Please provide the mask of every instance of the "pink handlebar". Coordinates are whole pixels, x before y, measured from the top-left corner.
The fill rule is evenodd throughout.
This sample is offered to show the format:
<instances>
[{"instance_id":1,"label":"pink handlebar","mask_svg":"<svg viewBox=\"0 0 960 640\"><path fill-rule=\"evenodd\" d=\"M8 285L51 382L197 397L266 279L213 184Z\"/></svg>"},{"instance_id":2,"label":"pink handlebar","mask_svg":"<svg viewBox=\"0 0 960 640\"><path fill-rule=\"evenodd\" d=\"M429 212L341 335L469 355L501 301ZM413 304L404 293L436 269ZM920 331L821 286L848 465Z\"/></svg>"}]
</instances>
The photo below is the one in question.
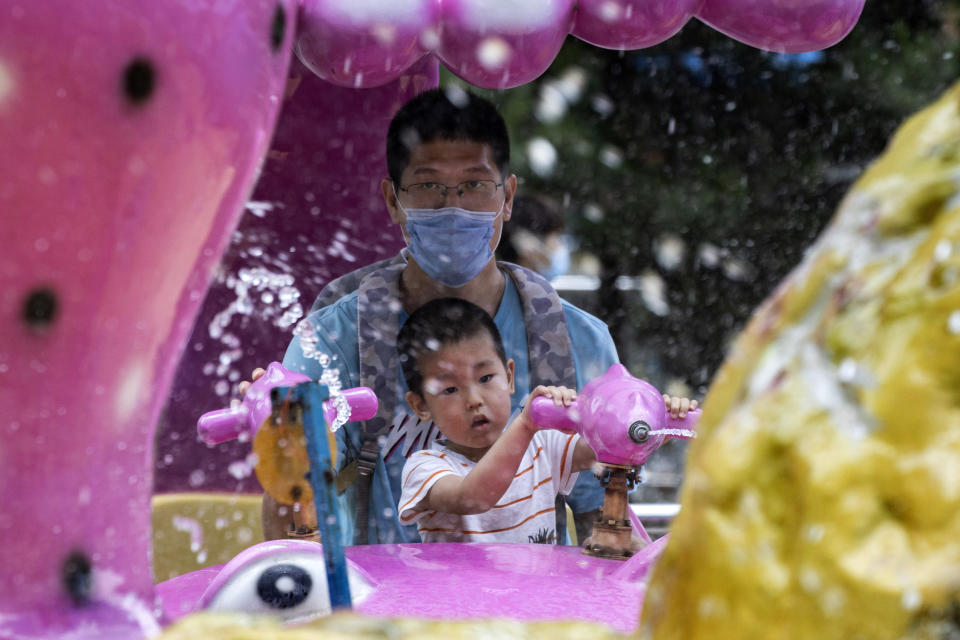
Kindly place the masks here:
<instances>
[{"instance_id":1,"label":"pink handlebar","mask_svg":"<svg viewBox=\"0 0 960 640\"><path fill-rule=\"evenodd\" d=\"M531 417L536 425L542 428L553 429L564 431L580 432L579 413L576 401L573 401L569 407L556 405L551 398L537 397L531 402Z\"/></svg>"},{"instance_id":2,"label":"pink handlebar","mask_svg":"<svg viewBox=\"0 0 960 640\"><path fill-rule=\"evenodd\" d=\"M556 406L552 398L536 397L531 403L531 418L539 427L579 433L595 452L598 460L610 464L640 466L668 438L689 439L695 437L695 425L701 414L699 409L687 412L684 418L671 418L665 406L662 395L650 384L629 374L624 366L614 365L602 376L590 381L570 406Z\"/></svg>"},{"instance_id":3,"label":"pink handlebar","mask_svg":"<svg viewBox=\"0 0 960 640\"><path fill-rule=\"evenodd\" d=\"M241 404L233 408L220 409L203 414L197 424L198 434L201 441L211 445L218 444L246 436L252 438L271 411L270 390L277 386L291 385L311 380L307 376L287 370L278 363L273 361L268 367L265 374L250 386ZM366 387L357 387L341 391L339 395L344 397L350 409L349 421L357 421L370 419L377 413L378 401L373 391ZM324 415L328 424L333 424L337 417L336 398L331 398L323 403Z\"/></svg>"}]
</instances>

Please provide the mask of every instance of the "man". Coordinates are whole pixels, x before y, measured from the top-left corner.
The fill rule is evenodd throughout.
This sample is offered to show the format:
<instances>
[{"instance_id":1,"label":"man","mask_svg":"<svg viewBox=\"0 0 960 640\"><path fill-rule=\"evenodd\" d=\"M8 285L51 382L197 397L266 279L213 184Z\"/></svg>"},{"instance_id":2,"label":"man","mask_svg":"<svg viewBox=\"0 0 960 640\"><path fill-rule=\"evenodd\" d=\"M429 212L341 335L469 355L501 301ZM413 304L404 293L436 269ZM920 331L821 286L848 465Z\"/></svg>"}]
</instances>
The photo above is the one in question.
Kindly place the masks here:
<instances>
[{"instance_id":1,"label":"man","mask_svg":"<svg viewBox=\"0 0 960 640\"><path fill-rule=\"evenodd\" d=\"M388 176L380 186L392 222L399 226L408 246L398 256L355 271L328 284L299 328L285 355L283 365L318 380L338 379L342 387L372 386L380 401L379 416L363 424L349 423L338 431L340 503L350 522L340 523L348 544L418 541L414 527L401 528L395 509L400 493L400 475L406 456L429 445L438 435L432 423L419 421L402 402L406 389L397 360L396 335L407 315L426 302L440 297L458 297L472 302L491 314L503 337L507 355L516 361L516 393L511 401L515 412L529 389L540 383L578 388L619 360L607 327L596 318L560 299L543 277L520 267L493 260L504 223L510 220L518 178L509 172L509 139L505 123L492 103L459 89L435 90L418 95L399 110L391 123L387 138ZM590 522L602 503L603 490L592 474L582 474L577 493L581 501L570 506L583 523ZM283 537L292 514L265 496L264 526L267 537Z\"/></svg>"}]
</instances>

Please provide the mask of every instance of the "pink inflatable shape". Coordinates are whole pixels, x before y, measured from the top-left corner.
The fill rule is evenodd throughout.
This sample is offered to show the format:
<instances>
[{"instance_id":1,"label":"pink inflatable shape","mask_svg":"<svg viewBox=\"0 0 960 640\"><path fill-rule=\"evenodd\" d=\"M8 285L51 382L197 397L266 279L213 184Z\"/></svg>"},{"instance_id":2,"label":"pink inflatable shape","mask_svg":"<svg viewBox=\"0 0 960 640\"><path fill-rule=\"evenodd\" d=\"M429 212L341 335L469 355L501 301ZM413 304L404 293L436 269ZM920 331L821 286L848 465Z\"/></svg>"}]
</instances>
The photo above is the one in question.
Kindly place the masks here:
<instances>
[{"instance_id":1,"label":"pink inflatable shape","mask_svg":"<svg viewBox=\"0 0 960 640\"><path fill-rule=\"evenodd\" d=\"M857 22L866 0L792 0L788 2L769 0L706 0L696 17L717 30L739 41L758 48L783 53L798 53L823 49L835 44L844 38Z\"/></svg>"},{"instance_id":2,"label":"pink inflatable shape","mask_svg":"<svg viewBox=\"0 0 960 640\"><path fill-rule=\"evenodd\" d=\"M355 611L369 616L450 619L506 618L517 620L570 619L600 623L627 634L636 629L648 571L662 551L663 543L658 539L625 563L583 555L578 547L539 544L453 543L371 545L346 548L348 571L356 580L351 588ZM261 611L266 608L253 587L270 568L279 564L297 567L290 575L309 575L311 584L316 586L297 604L273 612L292 617L322 615L327 607L322 546L311 542L289 540L265 542L247 549L224 566L197 571L159 584L157 590L168 618L175 619L195 609L208 608L223 611ZM314 590L321 591L320 599L311 597Z\"/></svg>"},{"instance_id":3,"label":"pink inflatable shape","mask_svg":"<svg viewBox=\"0 0 960 640\"><path fill-rule=\"evenodd\" d=\"M245 394L242 402L236 407L207 412L199 419L197 427L199 437L206 444L214 445L240 438L248 440L253 438L265 420L270 416L272 409L270 390L278 386L289 386L310 381L310 377L286 369L278 362L272 362L266 369L264 375L252 384ZM344 398L350 409L349 421L358 421L370 419L376 414L378 402L373 390L366 387L358 387L341 391L339 395ZM337 404L333 398L323 403L324 415L328 425L333 425L338 416Z\"/></svg>"},{"instance_id":4,"label":"pink inflatable shape","mask_svg":"<svg viewBox=\"0 0 960 640\"><path fill-rule=\"evenodd\" d=\"M574 36L589 43L609 49L630 50L648 47L662 42L677 33L703 4L704 0L678 0L654 2L647 0L579 0L572 32Z\"/></svg>"},{"instance_id":5,"label":"pink inflatable shape","mask_svg":"<svg viewBox=\"0 0 960 640\"><path fill-rule=\"evenodd\" d=\"M346 87L376 87L396 78L427 53L427 48L437 45L437 0L413 0L385 3L378 0L353 0L346 2L335 0L303 0L299 34L294 50L302 62L320 77L334 84Z\"/></svg>"},{"instance_id":6,"label":"pink inflatable shape","mask_svg":"<svg viewBox=\"0 0 960 640\"><path fill-rule=\"evenodd\" d=\"M295 0L171 0L131 4L125 0L91 0L83 3L1 2L0 6L0 295L0 637L139 638L157 631L150 552L153 431L177 362L206 287L253 184L271 136L285 84L295 18Z\"/></svg>"},{"instance_id":7,"label":"pink inflatable shape","mask_svg":"<svg viewBox=\"0 0 960 640\"><path fill-rule=\"evenodd\" d=\"M695 437L694 427L701 414L700 410L691 411L683 418L671 418L666 409L662 394L650 384L632 376L623 365L617 364L610 367L606 373L585 385L577 400L568 407L556 406L551 399L541 397L533 399L531 415L535 423L543 427L578 432L594 450L600 462L628 466L641 466L654 451L659 448L668 437L687 439Z\"/></svg>"},{"instance_id":8,"label":"pink inflatable shape","mask_svg":"<svg viewBox=\"0 0 960 640\"><path fill-rule=\"evenodd\" d=\"M477 86L488 88L510 88L536 79L550 66L568 33L599 46L622 50L643 48L657 44L678 32L692 15L722 32L749 45L773 51L795 53L822 49L837 43L854 27L866 0L577 0L414 0L405 3L382 0L303 0L303 25L296 49L304 62L323 78L344 86L370 88L395 78L425 53L435 53L456 75Z\"/></svg>"},{"instance_id":9,"label":"pink inflatable shape","mask_svg":"<svg viewBox=\"0 0 960 640\"><path fill-rule=\"evenodd\" d=\"M573 0L526 0L521 3L510 0L445 0L441 5L440 45L437 55L453 73L470 83L483 88L507 88L527 83L541 75L551 65L572 25Z\"/></svg>"}]
</instances>

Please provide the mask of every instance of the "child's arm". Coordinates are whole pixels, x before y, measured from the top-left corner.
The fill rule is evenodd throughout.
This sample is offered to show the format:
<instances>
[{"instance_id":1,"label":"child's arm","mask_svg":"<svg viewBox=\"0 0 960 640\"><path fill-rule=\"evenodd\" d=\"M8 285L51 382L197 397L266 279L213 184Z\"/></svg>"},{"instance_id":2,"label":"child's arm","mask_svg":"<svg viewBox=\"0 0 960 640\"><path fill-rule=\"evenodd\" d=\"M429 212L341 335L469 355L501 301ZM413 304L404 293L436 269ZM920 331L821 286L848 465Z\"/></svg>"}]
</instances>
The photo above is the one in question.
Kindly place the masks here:
<instances>
[{"instance_id":1,"label":"child's arm","mask_svg":"<svg viewBox=\"0 0 960 640\"><path fill-rule=\"evenodd\" d=\"M465 477L446 476L436 481L425 498L415 509L419 511L428 510L465 515L483 513L492 509L510 486L525 452L538 428L529 416L532 399L539 396L552 397L556 404L568 406L576 397L576 391L563 387L550 387L538 386L531 392L529 400L521 413L508 427Z\"/></svg>"}]
</instances>

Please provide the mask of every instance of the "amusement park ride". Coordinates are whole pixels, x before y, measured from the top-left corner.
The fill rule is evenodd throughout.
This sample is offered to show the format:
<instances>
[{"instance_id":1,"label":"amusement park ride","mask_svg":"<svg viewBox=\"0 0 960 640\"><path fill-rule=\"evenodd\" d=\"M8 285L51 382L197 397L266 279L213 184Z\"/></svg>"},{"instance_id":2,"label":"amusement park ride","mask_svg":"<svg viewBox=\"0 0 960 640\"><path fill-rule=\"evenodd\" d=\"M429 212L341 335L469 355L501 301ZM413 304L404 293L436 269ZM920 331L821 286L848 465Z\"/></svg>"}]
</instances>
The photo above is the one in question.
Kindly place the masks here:
<instances>
[{"instance_id":1,"label":"amusement park ride","mask_svg":"<svg viewBox=\"0 0 960 640\"><path fill-rule=\"evenodd\" d=\"M571 407L558 407L545 397L533 400L532 417L539 426L579 433L597 454L598 474L605 489L604 504L584 553L598 560L585 561L576 547L547 547L546 552L521 544L416 544L418 561L430 567L384 560L410 552L411 545L376 545L350 548L344 557L340 541L333 474L310 471L331 468L331 424L372 416L377 408L371 390L361 388L344 391L348 413L337 420L325 387L272 363L238 408L208 413L197 423L202 439L212 444L242 434L252 438L257 456L257 474L266 492L301 515L292 537L333 541L319 549L273 542L262 543L216 573L201 595L194 591L204 584L195 576L176 577L158 587L174 618L184 602L216 603L217 610L273 609L286 617L297 620L328 613L331 607L355 605L358 612L391 616L414 615L451 618L512 616L539 619L544 616L543 600L531 586L536 580L551 580L555 569L544 575L542 566L531 572L526 565L531 554L549 556L553 564L573 572L562 579L584 580L592 572L606 577L590 587L594 597L563 612L564 616L603 622L625 632L634 628L645 575L666 542L667 535L653 543L628 506L628 492L638 481L643 463L668 437L690 439L701 411L692 411L683 418L670 418L661 395L651 384L631 376L623 365L613 365L605 374L589 382ZM250 581L251 564L261 576L296 578L329 587L328 598L307 600L312 588L299 589L303 604L278 596L274 590L259 591L259 598L235 585ZM439 567L464 579L477 591L470 608L462 607L462 595L445 581L430 580ZM511 578L531 582L520 606L502 598L503 583ZM325 558L326 585L322 576L309 577L310 558ZM498 570L491 570L486 553L496 554ZM625 593L637 598L631 605L622 601ZM638 554L634 535L645 545ZM412 582L420 583L420 589L403 588ZM316 510L300 508L315 501Z\"/></svg>"},{"instance_id":2,"label":"amusement park ride","mask_svg":"<svg viewBox=\"0 0 960 640\"><path fill-rule=\"evenodd\" d=\"M151 573L150 507L154 428L206 288L259 174L276 124L293 52L320 78L350 93L323 121L354 117L384 122L396 101L373 101L365 91L394 82L399 97L436 83L436 59L470 84L507 89L543 74L568 34L602 47L631 50L662 42L693 17L747 44L784 53L822 49L842 39L858 20L864 0L674 0L654 3L643 0L222 0L176 0L142 3L120 0L68 3L0 1L0 261L0 637L138 638L155 634L177 616L200 609L261 610L232 603L229 592L245 578L294 619L348 603L371 615L449 617L580 618L628 631L635 628L646 570L665 542L661 538L632 556L626 494L639 466L668 437L690 437L690 425L667 422L658 393L616 368L583 389L575 416L541 412L542 426L578 431L595 447L608 486L604 513L586 557L578 549L537 545L380 545L337 549L329 498L331 455L321 385L276 386L269 398L270 419L256 413L254 444L274 466L260 480L282 502L316 500L321 545L305 541L267 542L247 550L222 568L201 570L155 587ZM309 453L309 486L302 457L277 453L277 429L302 430ZM227 437L241 416L234 415L205 433L212 440ZM605 590L578 589L576 599L555 598L556 590L573 589L587 580ZM324 569L310 577L299 559L312 555ZM420 589L435 596L415 606L403 595ZM357 391L354 420L368 410L370 398ZM434 72L411 79L406 72L433 66ZM464 583L480 596L463 598Z\"/></svg>"}]
</instances>

